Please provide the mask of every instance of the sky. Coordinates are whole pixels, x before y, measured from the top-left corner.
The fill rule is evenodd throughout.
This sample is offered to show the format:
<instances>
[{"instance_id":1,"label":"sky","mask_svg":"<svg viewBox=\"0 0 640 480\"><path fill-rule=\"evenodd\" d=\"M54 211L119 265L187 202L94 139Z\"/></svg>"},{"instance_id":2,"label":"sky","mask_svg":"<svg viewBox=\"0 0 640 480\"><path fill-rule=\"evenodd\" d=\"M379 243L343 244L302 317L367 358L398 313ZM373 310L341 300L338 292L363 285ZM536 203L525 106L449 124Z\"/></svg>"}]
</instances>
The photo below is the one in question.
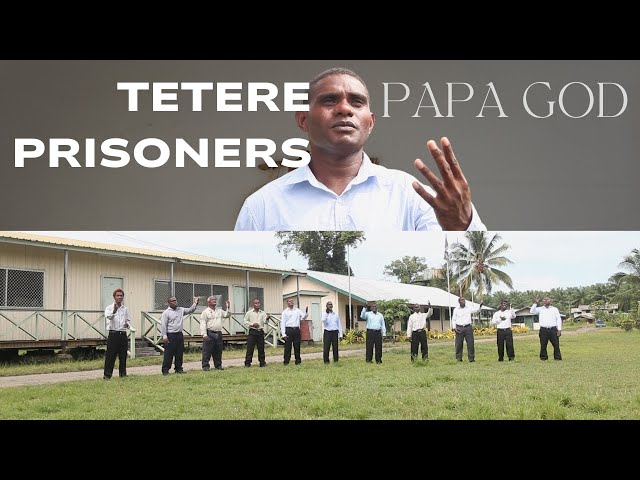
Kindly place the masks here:
<instances>
[{"instance_id":1,"label":"sky","mask_svg":"<svg viewBox=\"0 0 640 480\"><path fill-rule=\"evenodd\" d=\"M640 248L640 232L588 232L582 231L560 232L506 232L497 232L511 248L504 254L515 263L502 269L511 276L515 290L545 290L605 283L611 275L619 270L618 265L633 248ZM109 231L39 231L30 233L166 251L176 251L285 269L307 270L307 261L302 257L293 253L287 258L276 250L277 240L272 232L186 231L136 231L113 232ZM350 251L350 264L355 275L363 278L394 281L383 274L385 265L406 255L424 257L429 266L440 267L444 261L445 232L367 232L365 241ZM464 232L446 232L448 245L464 238ZM493 291L507 291L508 287L496 286Z\"/></svg>"}]
</instances>

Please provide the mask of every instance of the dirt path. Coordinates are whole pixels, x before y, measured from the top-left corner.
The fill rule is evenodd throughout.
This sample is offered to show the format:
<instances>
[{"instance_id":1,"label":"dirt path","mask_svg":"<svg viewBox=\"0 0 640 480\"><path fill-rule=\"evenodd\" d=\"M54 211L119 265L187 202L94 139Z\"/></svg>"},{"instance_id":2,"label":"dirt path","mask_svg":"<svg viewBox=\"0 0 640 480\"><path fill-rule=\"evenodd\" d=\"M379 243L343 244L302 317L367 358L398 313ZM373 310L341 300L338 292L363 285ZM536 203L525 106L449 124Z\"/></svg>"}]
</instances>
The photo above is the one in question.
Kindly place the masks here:
<instances>
[{"instance_id":1,"label":"dirt path","mask_svg":"<svg viewBox=\"0 0 640 480\"><path fill-rule=\"evenodd\" d=\"M64 382L94 379L100 379L104 376L102 369L97 370L70 372L0 377L0 388L50 384ZM127 372L130 376L147 375L161 375L161 365L150 365L150 366L128 367ZM223 355L223 368L241 367L244 365L244 358L225 359ZM185 371L201 371L201 361L185 362L183 366ZM366 355L364 348L354 350L340 350L340 356ZM563 335L584 333L595 330L595 327L587 326L575 330L564 332ZM301 354L303 360L322 359L322 352ZM274 355L266 357L267 364L272 363L276 364L282 361L282 355ZM437 343L430 343L428 348L439 348L445 346L453 347L453 341ZM495 337L475 338L475 343L495 342ZM119 381L116 368L114 378L110 381ZM387 347L382 350L386 351L390 348L400 348L398 347ZM258 368L255 360L252 368Z\"/></svg>"}]
</instances>

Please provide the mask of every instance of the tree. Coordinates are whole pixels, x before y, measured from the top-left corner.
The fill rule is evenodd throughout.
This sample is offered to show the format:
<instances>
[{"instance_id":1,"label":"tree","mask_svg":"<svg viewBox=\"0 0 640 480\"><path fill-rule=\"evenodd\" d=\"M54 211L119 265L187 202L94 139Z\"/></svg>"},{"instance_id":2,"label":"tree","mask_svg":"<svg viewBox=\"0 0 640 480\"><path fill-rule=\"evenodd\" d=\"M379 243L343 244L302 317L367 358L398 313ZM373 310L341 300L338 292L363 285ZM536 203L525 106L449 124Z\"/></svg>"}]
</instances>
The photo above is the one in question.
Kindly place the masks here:
<instances>
[{"instance_id":1,"label":"tree","mask_svg":"<svg viewBox=\"0 0 640 480\"><path fill-rule=\"evenodd\" d=\"M393 261L384 267L384 275L395 277L402 283L412 283L420 279L420 275L428 268L425 257L409 256L404 256L402 259Z\"/></svg>"},{"instance_id":2,"label":"tree","mask_svg":"<svg viewBox=\"0 0 640 480\"><path fill-rule=\"evenodd\" d=\"M629 255L625 256L622 262L617 266L624 271L614 273L609 280L618 284L623 281L633 285L640 285L640 249L634 248Z\"/></svg>"},{"instance_id":3,"label":"tree","mask_svg":"<svg viewBox=\"0 0 640 480\"><path fill-rule=\"evenodd\" d=\"M408 299L393 299L391 300L380 300L376 302L379 311L384 317L387 334L392 334L394 330L394 325L397 320L402 321L408 319L411 312L408 306Z\"/></svg>"},{"instance_id":4,"label":"tree","mask_svg":"<svg viewBox=\"0 0 640 480\"><path fill-rule=\"evenodd\" d=\"M489 232L479 231L465 232L465 237L469 244L468 247L461 243L454 244L452 253L453 263L457 266L452 270L456 271L456 283L462 287L463 294L475 285L477 297L483 298L484 293L490 294L495 283L503 283L513 290L513 282L509 275L495 267L502 267L514 263L502 254L511 247L507 244L497 245L501 238L500 234L494 234L491 238Z\"/></svg>"},{"instance_id":5,"label":"tree","mask_svg":"<svg viewBox=\"0 0 640 480\"><path fill-rule=\"evenodd\" d=\"M329 273L348 274L346 254L346 246L357 248L358 244L365 240L364 232L346 231L342 232L324 231L305 231L303 232L277 232L276 237L280 240L277 246L278 251L283 253L286 258L291 251L295 251L308 260L308 269Z\"/></svg>"}]
</instances>

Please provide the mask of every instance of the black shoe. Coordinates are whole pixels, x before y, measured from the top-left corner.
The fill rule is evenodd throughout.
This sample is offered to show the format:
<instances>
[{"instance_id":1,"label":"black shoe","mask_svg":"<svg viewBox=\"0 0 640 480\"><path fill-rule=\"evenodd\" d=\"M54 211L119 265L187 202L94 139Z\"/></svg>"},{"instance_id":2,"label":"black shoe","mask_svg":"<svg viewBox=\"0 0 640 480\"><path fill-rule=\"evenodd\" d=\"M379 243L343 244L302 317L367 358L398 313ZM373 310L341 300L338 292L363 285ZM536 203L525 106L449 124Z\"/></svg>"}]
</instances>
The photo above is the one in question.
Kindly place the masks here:
<instances>
[{"instance_id":1,"label":"black shoe","mask_svg":"<svg viewBox=\"0 0 640 480\"><path fill-rule=\"evenodd\" d=\"M382 364L382 361L377 361L376 364Z\"/></svg>"},{"instance_id":2,"label":"black shoe","mask_svg":"<svg viewBox=\"0 0 640 480\"><path fill-rule=\"evenodd\" d=\"M224 368L220 366L221 367L215 367L215 370L224 370Z\"/></svg>"},{"instance_id":3,"label":"black shoe","mask_svg":"<svg viewBox=\"0 0 640 480\"><path fill-rule=\"evenodd\" d=\"M471 363L472 362L476 362L474 361L476 360L472 359L468 361Z\"/></svg>"},{"instance_id":4,"label":"black shoe","mask_svg":"<svg viewBox=\"0 0 640 480\"><path fill-rule=\"evenodd\" d=\"M301 364L301 362L299 362L295 363L296 366L300 366Z\"/></svg>"},{"instance_id":5,"label":"black shoe","mask_svg":"<svg viewBox=\"0 0 640 480\"><path fill-rule=\"evenodd\" d=\"M185 373L184 370L180 369L182 370L176 370L175 373L178 374L183 374Z\"/></svg>"},{"instance_id":6,"label":"black shoe","mask_svg":"<svg viewBox=\"0 0 640 480\"><path fill-rule=\"evenodd\" d=\"M511 357L510 359L509 357L509 361L513 361L515 357Z\"/></svg>"},{"instance_id":7,"label":"black shoe","mask_svg":"<svg viewBox=\"0 0 640 480\"><path fill-rule=\"evenodd\" d=\"M265 363L261 363L259 366L259 367L263 368L261 367L266 367L267 365L266 361Z\"/></svg>"},{"instance_id":8,"label":"black shoe","mask_svg":"<svg viewBox=\"0 0 640 480\"><path fill-rule=\"evenodd\" d=\"M209 371L210 371L210 367L203 367L202 370L206 372Z\"/></svg>"},{"instance_id":9,"label":"black shoe","mask_svg":"<svg viewBox=\"0 0 640 480\"><path fill-rule=\"evenodd\" d=\"M372 361L366 361L366 363L372 363Z\"/></svg>"},{"instance_id":10,"label":"black shoe","mask_svg":"<svg viewBox=\"0 0 640 480\"><path fill-rule=\"evenodd\" d=\"M543 361L547 361L549 359L547 358L541 358L543 357L539 358Z\"/></svg>"},{"instance_id":11,"label":"black shoe","mask_svg":"<svg viewBox=\"0 0 640 480\"><path fill-rule=\"evenodd\" d=\"M127 377L127 374L120 374L119 376L120 378Z\"/></svg>"},{"instance_id":12,"label":"black shoe","mask_svg":"<svg viewBox=\"0 0 640 480\"><path fill-rule=\"evenodd\" d=\"M326 365L331 363L329 361L325 361L324 364Z\"/></svg>"},{"instance_id":13,"label":"black shoe","mask_svg":"<svg viewBox=\"0 0 640 480\"><path fill-rule=\"evenodd\" d=\"M103 379L105 380L109 380L112 378L108 376L103 376Z\"/></svg>"},{"instance_id":14,"label":"black shoe","mask_svg":"<svg viewBox=\"0 0 640 480\"><path fill-rule=\"evenodd\" d=\"M289 362L283 362L284 365L287 366L289 365Z\"/></svg>"},{"instance_id":15,"label":"black shoe","mask_svg":"<svg viewBox=\"0 0 640 480\"><path fill-rule=\"evenodd\" d=\"M462 362L464 360L460 359L455 359L459 362Z\"/></svg>"},{"instance_id":16,"label":"black shoe","mask_svg":"<svg viewBox=\"0 0 640 480\"><path fill-rule=\"evenodd\" d=\"M498 359L499 362L503 362L503 359Z\"/></svg>"},{"instance_id":17,"label":"black shoe","mask_svg":"<svg viewBox=\"0 0 640 480\"><path fill-rule=\"evenodd\" d=\"M559 359L554 358L555 361L560 361L563 359L561 358L557 358Z\"/></svg>"},{"instance_id":18,"label":"black shoe","mask_svg":"<svg viewBox=\"0 0 640 480\"><path fill-rule=\"evenodd\" d=\"M163 370L162 375L165 376L169 375L169 374L168 370L167 372L165 372Z\"/></svg>"},{"instance_id":19,"label":"black shoe","mask_svg":"<svg viewBox=\"0 0 640 480\"><path fill-rule=\"evenodd\" d=\"M246 364L245 363L244 368L250 368L251 366L251 364Z\"/></svg>"}]
</instances>

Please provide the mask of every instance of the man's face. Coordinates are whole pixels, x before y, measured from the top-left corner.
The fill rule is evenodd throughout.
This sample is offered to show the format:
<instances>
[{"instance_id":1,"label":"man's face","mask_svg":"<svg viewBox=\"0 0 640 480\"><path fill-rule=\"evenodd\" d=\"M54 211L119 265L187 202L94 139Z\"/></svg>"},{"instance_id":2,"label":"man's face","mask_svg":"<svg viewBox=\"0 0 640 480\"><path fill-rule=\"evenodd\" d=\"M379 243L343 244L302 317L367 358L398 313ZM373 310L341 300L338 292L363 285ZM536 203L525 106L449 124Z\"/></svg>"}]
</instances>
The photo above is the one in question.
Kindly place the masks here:
<instances>
[{"instance_id":1,"label":"man's face","mask_svg":"<svg viewBox=\"0 0 640 480\"><path fill-rule=\"evenodd\" d=\"M255 310L259 310L261 305L261 304L260 300L257 300L257 299L253 301L253 307Z\"/></svg>"},{"instance_id":2,"label":"man's face","mask_svg":"<svg viewBox=\"0 0 640 480\"><path fill-rule=\"evenodd\" d=\"M289 308L293 308L294 303L292 299L288 299L287 302L287 304Z\"/></svg>"},{"instance_id":3,"label":"man's face","mask_svg":"<svg viewBox=\"0 0 640 480\"><path fill-rule=\"evenodd\" d=\"M309 99L309 112L296 112L296 117L299 127L308 134L310 143L317 148L333 154L348 154L356 152L364 146L375 123L375 119L370 110L368 94L364 85L354 77L347 75L331 75L320 80L314 87Z\"/></svg>"},{"instance_id":4,"label":"man's face","mask_svg":"<svg viewBox=\"0 0 640 480\"><path fill-rule=\"evenodd\" d=\"M121 292L117 292L114 297L116 304L118 304L118 305L122 303L124 296L125 295Z\"/></svg>"},{"instance_id":5,"label":"man's face","mask_svg":"<svg viewBox=\"0 0 640 480\"><path fill-rule=\"evenodd\" d=\"M329 301L326 305L327 311L331 312L333 309L333 304L330 302Z\"/></svg>"},{"instance_id":6,"label":"man's face","mask_svg":"<svg viewBox=\"0 0 640 480\"><path fill-rule=\"evenodd\" d=\"M372 312L376 313L377 311L377 304L373 303L375 304L372 304L371 308Z\"/></svg>"},{"instance_id":7,"label":"man's face","mask_svg":"<svg viewBox=\"0 0 640 480\"><path fill-rule=\"evenodd\" d=\"M507 306L507 302L503 302L505 301L501 302L500 306L500 310L504 311L505 309L506 311Z\"/></svg>"},{"instance_id":8,"label":"man's face","mask_svg":"<svg viewBox=\"0 0 640 480\"><path fill-rule=\"evenodd\" d=\"M211 309L215 309L217 305L217 298L215 297L212 298L208 300L208 305Z\"/></svg>"},{"instance_id":9,"label":"man's face","mask_svg":"<svg viewBox=\"0 0 640 480\"><path fill-rule=\"evenodd\" d=\"M544 297L543 299L543 303L545 307L549 307L551 305L551 301L549 297Z\"/></svg>"},{"instance_id":10,"label":"man's face","mask_svg":"<svg viewBox=\"0 0 640 480\"><path fill-rule=\"evenodd\" d=\"M420 309L420 305L417 304L413 306L413 311L416 313L418 313Z\"/></svg>"},{"instance_id":11,"label":"man's face","mask_svg":"<svg viewBox=\"0 0 640 480\"><path fill-rule=\"evenodd\" d=\"M170 297L168 301L169 307L175 310L177 307L177 299L174 297Z\"/></svg>"},{"instance_id":12,"label":"man's face","mask_svg":"<svg viewBox=\"0 0 640 480\"><path fill-rule=\"evenodd\" d=\"M466 303L466 299L464 298L459 298L459 303L460 307L464 308Z\"/></svg>"}]
</instances>

